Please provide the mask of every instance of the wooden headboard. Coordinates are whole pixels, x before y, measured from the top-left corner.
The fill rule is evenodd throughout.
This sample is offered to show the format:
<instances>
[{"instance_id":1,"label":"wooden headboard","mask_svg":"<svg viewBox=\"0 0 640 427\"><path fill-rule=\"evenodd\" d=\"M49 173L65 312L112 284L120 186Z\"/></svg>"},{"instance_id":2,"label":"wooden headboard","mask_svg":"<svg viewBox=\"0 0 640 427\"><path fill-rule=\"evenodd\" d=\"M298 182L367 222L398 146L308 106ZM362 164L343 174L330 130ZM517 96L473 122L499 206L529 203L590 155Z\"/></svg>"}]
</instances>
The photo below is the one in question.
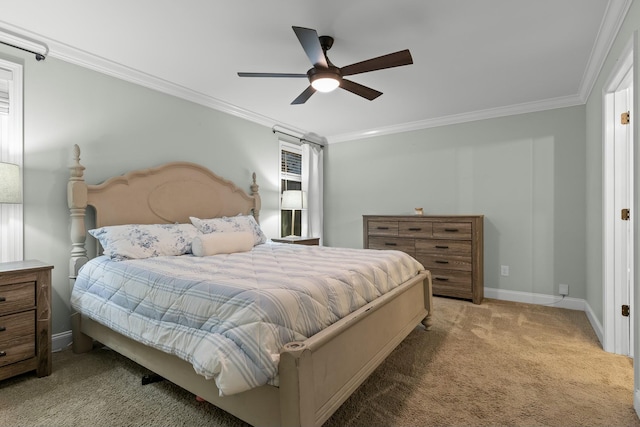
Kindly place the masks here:
<instances>
[{"instance_id":1,"label":"wooden headboard","mask_svg":"<svg viewBox=\"0 0 640 427\"><path fill-rule=\"evenodd\" d=\"M70 176L67 189L68 203L71 219L71 228L70 232L72 244L70 267L70 277L74 279L79 269L88 259L85 245L86 237L85 215L87 206L92 206L95 210L95 227L111 225L134 224L189 223L189 217L210 218L243 214L253 214L258 223L261 201L254 172L250 195L230 181L219 176L199 165L187 162L172 162L156 167L128 172L123 175L113 177L97 185L86 184L83 177L85 168L80 163L80 148L75 144L73 151L74 164L70 168Z\"/></svg>"}]
</instances>

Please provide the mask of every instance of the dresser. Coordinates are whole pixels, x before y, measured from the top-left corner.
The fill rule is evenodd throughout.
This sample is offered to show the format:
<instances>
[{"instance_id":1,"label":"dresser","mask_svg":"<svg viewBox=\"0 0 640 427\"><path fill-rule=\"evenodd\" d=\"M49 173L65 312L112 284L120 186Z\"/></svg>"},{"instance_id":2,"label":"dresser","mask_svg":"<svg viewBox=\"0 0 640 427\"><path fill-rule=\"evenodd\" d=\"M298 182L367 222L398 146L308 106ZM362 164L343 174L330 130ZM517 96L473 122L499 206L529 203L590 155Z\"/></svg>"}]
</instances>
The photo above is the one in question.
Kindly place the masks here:
<instances>
[{"instance_id":1,"label":"dresser","mask_svg":"<svg viewBox=\"0 0 640 427\"><path fill-rule=\"evenodd\" d=\"M483 215L412 216L384 215L363 215L364 248L377 249L394 249L408 253L421 263L432 275L434 295L468 299L479 305L484 297L483 266Z\"/></svg>"},{"instance_id":2,"label":"dresser","mask_svg":"<svg viewBox=\"0 0 640 427\"><path fill-rule=\"evenodd\" d=\"M51 271L53 267L39 261L31 260L18 262L0 263L0 380L30 371L36 371L37 376L42 377L50 374L52 366L51 355Z\"/></svg>"}]
</instances>

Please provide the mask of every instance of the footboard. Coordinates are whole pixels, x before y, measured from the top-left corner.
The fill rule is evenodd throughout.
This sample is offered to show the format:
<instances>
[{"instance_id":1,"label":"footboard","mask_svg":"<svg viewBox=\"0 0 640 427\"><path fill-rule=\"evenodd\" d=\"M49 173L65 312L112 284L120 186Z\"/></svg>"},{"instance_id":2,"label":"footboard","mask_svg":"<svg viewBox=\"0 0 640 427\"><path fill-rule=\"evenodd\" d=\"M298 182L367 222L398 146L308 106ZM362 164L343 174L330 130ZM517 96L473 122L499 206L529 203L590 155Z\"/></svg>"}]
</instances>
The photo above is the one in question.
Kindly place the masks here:
<instances>
[{"instance_id":1,"label":"footboard","mask_svg":"<svg viewBox=\"0 0 640 427\"><path fill-rule=\"evenodd\" d=\"M289 343L281 354L279 369L280 381L280 398L282 426L321 426L357 388L384 360L403 339L421 322L428 326L432 311L431 274L426 271L389 293L381 297L321 332L303 342Z\"/></svg>"}]
</instances>

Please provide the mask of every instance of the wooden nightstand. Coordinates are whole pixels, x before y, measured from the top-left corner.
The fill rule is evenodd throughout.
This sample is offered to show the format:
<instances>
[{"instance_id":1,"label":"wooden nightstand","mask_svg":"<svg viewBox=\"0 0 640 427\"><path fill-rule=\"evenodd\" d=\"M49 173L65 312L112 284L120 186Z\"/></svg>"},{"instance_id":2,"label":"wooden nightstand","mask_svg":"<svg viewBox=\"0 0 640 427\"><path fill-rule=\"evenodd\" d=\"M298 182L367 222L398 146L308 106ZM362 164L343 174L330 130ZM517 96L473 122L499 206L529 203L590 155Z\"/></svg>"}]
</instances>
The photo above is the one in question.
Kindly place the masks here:
<instances>
[{"instance_id":1,"label":"wooden nightstand","mask_svg":"<svg viewBox=\"0 0 640 427\"><path fill-rule=\"evenodd\" d=\"M0 263L0 380L23 373L35 370L39 377L49 375L52 369L51 348L51 271L53 266L34 260L16 262Z\"/></svg>"},{"instance_id":2,"label":"wooden nightstand","mask_svg":"<svg viewBox=\"0 0 640 427\"><path fill-rule=\"evenodd\" d=\"M271 239L273 242L293 244L304 245L319 245L319 238L305 237L301 237L297 236L295 237L285 237L281 238Z\"/></svg>"}]
</instances>

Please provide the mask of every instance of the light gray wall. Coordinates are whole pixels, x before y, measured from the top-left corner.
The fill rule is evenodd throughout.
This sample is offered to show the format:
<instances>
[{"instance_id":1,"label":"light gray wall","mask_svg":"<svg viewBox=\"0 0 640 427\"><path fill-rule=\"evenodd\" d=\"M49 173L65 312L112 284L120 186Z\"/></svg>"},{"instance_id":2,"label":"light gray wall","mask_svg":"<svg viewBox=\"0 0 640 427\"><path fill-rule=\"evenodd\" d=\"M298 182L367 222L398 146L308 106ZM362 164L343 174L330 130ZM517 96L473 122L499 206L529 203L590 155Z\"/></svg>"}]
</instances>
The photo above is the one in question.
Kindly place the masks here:
<instances>
[{"instance_id":1,"label":"light gray wall","mask_svg":"<svg viewBox=\"0 0 640 427\"><path fill-rule=\"evenodd\" d=\"M603 314L603 210L603 106L603 90L625 46L631 41L634 31L640 30L640 2L634 1L631 7L611 49L588 99L586 106L586 122L587 126L586 137L587 167L587 203L586 207L587 217L587 294L586 299L597 316L602 322ZM640 81L640 69L636 68L636 81ZM636 184L635 197L639 198L638 192L640 185ZM634 91L640 91L637 86ZM639 140L636 134L635 141ZM636 257L640 256L637 252Z\"/></svg>"},{"instance_id":2,"label":"light gray wall","mask_svg":"<svg viewBox=\"0 0 640 427\"><path fill-rule=\"evenodd\" d=\"M553 295L558 295L558 283L569 284L571 297L586 298L585 213L585 106L578 106L376 137L329 145L325 168L325 233L327 245L335 246L362 247L362 214L412 214L414 207L423 207L426 214L485 214L485 286L499 289ZM500 277L500 265L510 265L509 277Z\"/></svg>"},{"instance_id":3,"label":"light gray wall","mask_svg":"<svg viewBox=\"0 0 640 427\"><path fill-rule=\"evenodd\" d=\"M138 168L145 168L176 160L197 162L244 187L248 192L252 173L256 171L263 201L261 219L266 234L271 238L277 234L278 184L278 143L270 128L126 82L49 57L44 62L36 62L32 55L1 46L0 54L3 58L20 57L24 62L24 201L25 259L37 259L53 264L52 329L54 334L70 330L68 263L70 247L68 210L66 202L66 186L73 144L80 145L82 163L86 168L85 177L88 183L98 183L110 176Z\"/></svg>"}]
</instances>

